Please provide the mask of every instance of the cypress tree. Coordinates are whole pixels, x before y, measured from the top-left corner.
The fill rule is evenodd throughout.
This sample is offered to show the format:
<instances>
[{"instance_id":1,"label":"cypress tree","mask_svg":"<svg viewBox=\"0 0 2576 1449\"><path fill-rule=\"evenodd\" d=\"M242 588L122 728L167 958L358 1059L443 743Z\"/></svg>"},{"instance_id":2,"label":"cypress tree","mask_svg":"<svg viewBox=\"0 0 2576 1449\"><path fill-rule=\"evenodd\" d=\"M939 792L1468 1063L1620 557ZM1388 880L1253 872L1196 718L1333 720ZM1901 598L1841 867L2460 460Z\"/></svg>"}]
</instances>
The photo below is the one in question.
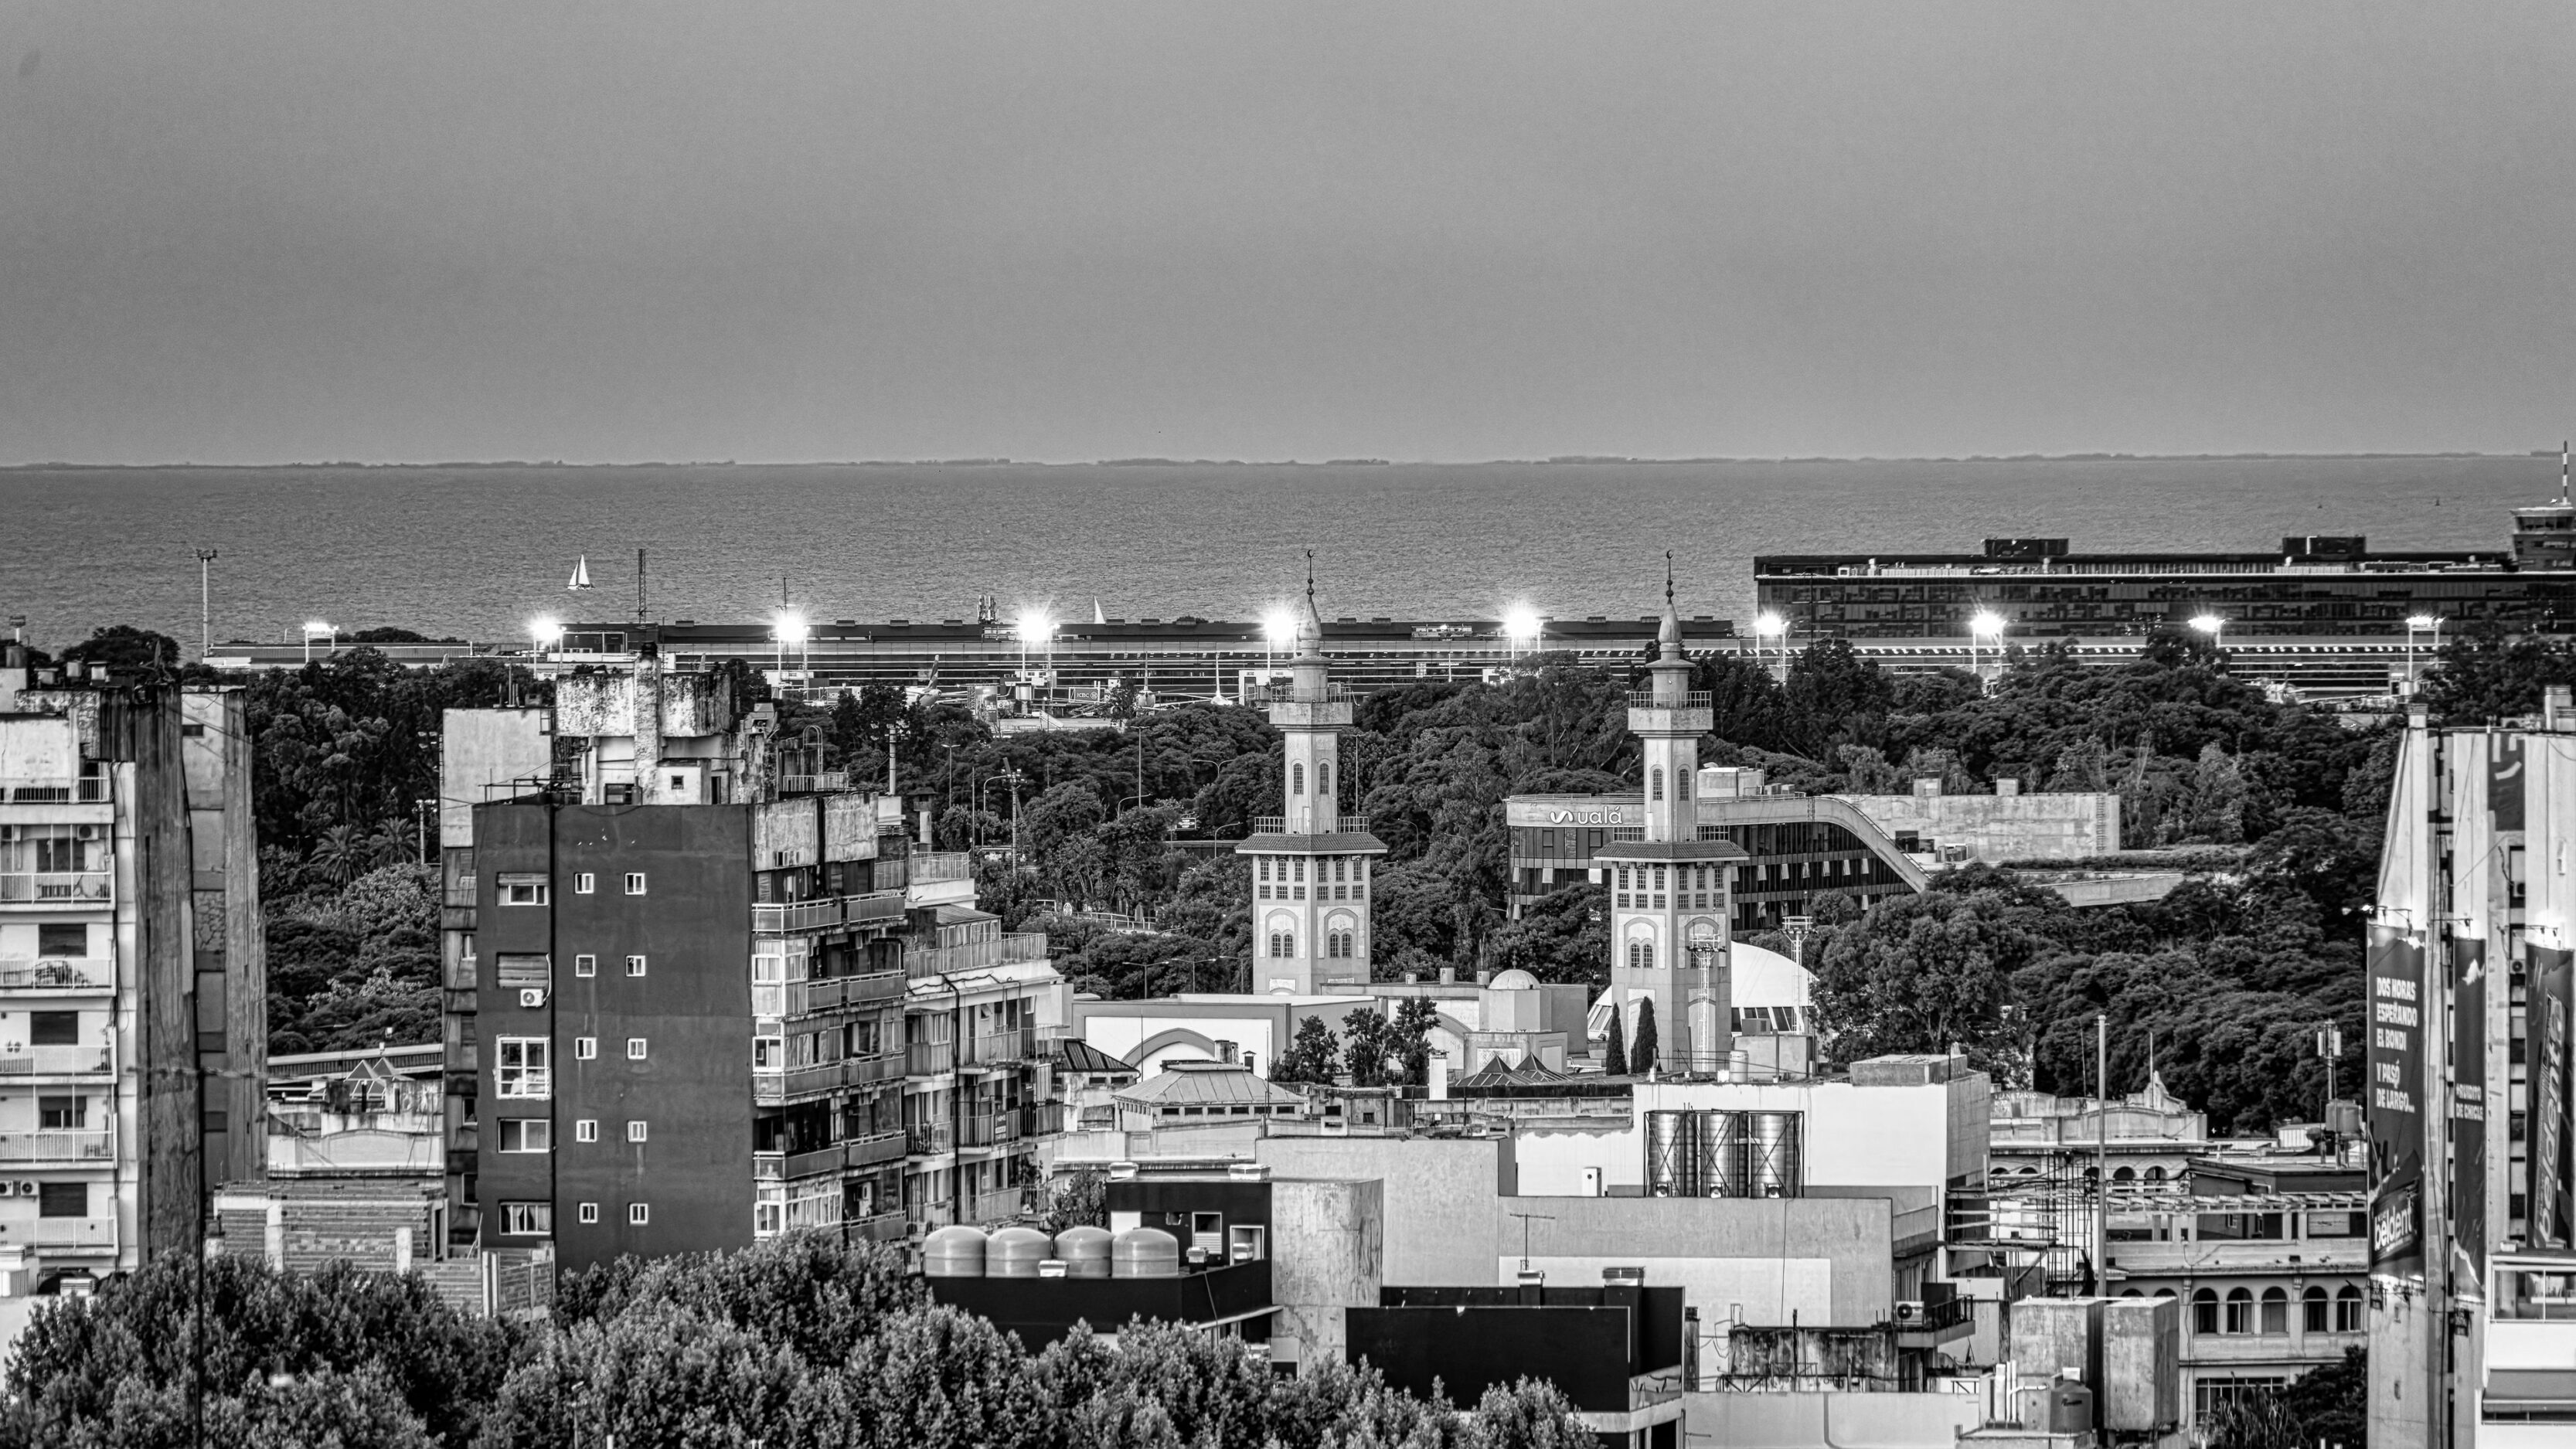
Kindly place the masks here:
<instances>
[{"instance_id":1,"label":"cypress tree","mask_svg":"<svg viewBox=\"0 0 2576 1449\"><path fill-rule=\"evenodd\" d=\"M1641 999L1638 1012L1635 1040L1629 1054L1628 1070L1633 1074L1644 1075L1655 1066L1658 1055L1658 1036L1653 998Z\"/></svg>"},{"instance_id":2,"label":"cypress tree","mask_svg":"<svg viewBox=\"0 0 2576 1449\"><path fill-rule=\"evenodd\" d=\"M1615 1076L1626 1075L1628 1071L1623 1014L1615 1008L1610 1023L1604 1060L1604 1073Z\"/></svg>"}]
</instances>

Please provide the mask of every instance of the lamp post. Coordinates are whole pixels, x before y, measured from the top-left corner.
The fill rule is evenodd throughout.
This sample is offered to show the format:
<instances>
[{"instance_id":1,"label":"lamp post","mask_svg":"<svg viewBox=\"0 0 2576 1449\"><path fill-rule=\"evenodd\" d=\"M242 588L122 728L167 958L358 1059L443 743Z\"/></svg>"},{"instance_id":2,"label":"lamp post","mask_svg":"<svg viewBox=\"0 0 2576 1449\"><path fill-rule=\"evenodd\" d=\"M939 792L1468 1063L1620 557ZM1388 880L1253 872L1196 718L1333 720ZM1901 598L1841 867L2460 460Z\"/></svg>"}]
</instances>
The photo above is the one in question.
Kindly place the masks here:
<instances>
[{"instance_id":1,"label":"lamp post","mask_svg":"<svg viewBox=\"0 0 2576 1449\"><path fill-rule=\"evenodd\" d=\"M2433 634L2432 651L2438 657L2440 629L2445 621L2440 615L2418 614L2408 617L2405 621L2407 628L2407 679L2411 690L2418 678L2417 662L2415 652L2415 637L2418 631L2429 631Z\"/></svg>"},{"instance_id":2,"label":"lamp post","mask_svg":"<svg viewBox=\"0 0 2576 1449\"><path fill-rule=\"evenodd\" d=\"M2211 638L2213 650L2223 657L2223 631L2228 621L2224 618L2213 613L2203 613L2191 619L2188 624L2191 629Z\"/></svg>"},{"instance_id":3,"label":"lamp post","mask_svg":"<svg viewBox=\"0 0 2576 1449\"><path fill-rule=\"evenodd\" d=\"M1993 642L1997 664L2001 662L2001 640L2007 626L2006 618L1989 608L1980 607L1969 621L1970 637L1970 661L1972 674L1977 672L1977 646L1980 639Z\"/></svg>"},{"instance_id":4,"label":"lamp post","mask_svg":"<svg viewBox=\"0 0 2576 1449\"><path fill-rule=\"evenodd\" d=\"M336 627L324 620L309 620L303 626L302 631L304 650L304 661L309 664L312 659L313 642L318 637L330 638L332 650L336 653Z\"/></svg>"},{"instance_id":5,"label":"lamp post","mask_svg":"<svg viewBox=\"0 0 2576 1449\"><path fill-rule=\"evenodd\" d=\"M777 670L780 693L784 693L787 680L785 661L790 646L801 647L807 635L807 625L801 616L790 610L781 610L775 617L773 633L777 648Z\"/></svg>"},{"instance_id":6,"label":"lamp post","mask_svg":"<svg viewBox=\"0 0 2576 1449\"><path fill-rule=\"evenodd\" d=\"M201 661L211 654L210 565L218 556L218 550L203 547L193 550L201 568Z\"/></svg>"},{"instance_id":7,"label":"lamp post","mask_svg":"<svg viewBox=\"0 0 2576 1449\"><path fill-rule=\"evenodd\" d=\"M1776 611L1764 610L1757 614L1752 624L1755 641L1755 661L1758 668L1762 662L1761 650L1763 641L1767 638L1778 639L1785 659L1786 647L1785 641L1788 630L1788 621Z\"/></svg>"},{"instance_id":8,"label":"lamp post","mask_svg":"<svg viewBox=\"0 0 2576 1449\"><path fill-rule=\"evenodd\" d=\"M1516 660L1518 653L1533 648L1541 636L1542 624L1534 610L1525 604L1512 606L1504 615L1501 631L1507 645L1507 661Z\"/></svg>"}]
</instances>

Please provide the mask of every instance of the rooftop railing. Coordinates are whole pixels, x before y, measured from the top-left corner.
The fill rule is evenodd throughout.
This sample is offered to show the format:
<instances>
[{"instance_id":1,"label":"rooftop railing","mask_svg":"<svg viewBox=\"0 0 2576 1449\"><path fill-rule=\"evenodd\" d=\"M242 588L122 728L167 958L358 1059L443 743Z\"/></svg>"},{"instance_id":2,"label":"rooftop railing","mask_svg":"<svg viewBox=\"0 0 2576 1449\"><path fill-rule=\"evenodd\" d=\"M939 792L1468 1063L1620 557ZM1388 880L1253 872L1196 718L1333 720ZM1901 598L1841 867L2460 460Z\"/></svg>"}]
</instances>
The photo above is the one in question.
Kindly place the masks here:
<instances>
[{"instance_id":1,"label":"rooftop railing","mask_svg":"<svg viewBox=\"0 0 2576 1449\"><path fill-rule=\"evenodd\" d=\"M1318 826L1313 812L1300 812L1289 815L1253 817L1253 834L1263 835L1326 833L1327 828ZM1337 834L1369 834L1370 822L1368 815L1337 813L1328 831Z\"/></svg>"},{"instance_id":2,"label":"rooftop railing","mask_svg":"<svg viewBox=\"0 0 2576 1449\"><path fill-rule=\"evenodd\" d=\"M1660 697L1652 690L1635 690L1628 693L1627 707L1633 709L1661 708L1666 709L1708 709L1713 707L1712 693L1704 691L1684 691L1670 698Z\"/></svg>"},{"instance_id":3,"label":"rooftop railing","mask_svg":"<svg viewBox=\"0 0 2576 1449\"><path fill-rule=\"evenodd\" d=\"M112 799L109 776L86 776L69 779L0 779L0 803L23 804L106 803Z\"/></svg>"},{"instance_id":4,"label":"rooftop railing","mask_svg":"<svg viewBox=\"0 0 2576 1449\"><path fill-rule=\"evenodd\" d=\"M911 881L915 884L972 880L971 854L963 852L935 852L912 855L909 859Z\"/></svg>"},{"instance_id":5,"label":"rooftop railing","mask_svg":"<svg viewBox=\"0 0 2576 1449\"><path fill-rule=\"evenodd\" d=\"M77 908L109 905L114 901L111 872L99 871L0 873L0 904L56 905Z\"/></svg>"},{"instance_id":6,"label":"rooftop railing","mask_svg":"<svg viewBox=\"0 0 2576 1449\"><path fill-rule=\"evenodd\" d=\"M753 930L761 935L829 929L848 924L868 924L900 920L904 910L904 894L899 890L820 898L786 903L765 903L753 905Z\"/></svg>"},{"instance_id":7,"label":"rooftop railing","mask_svg":"<svg viewBox=\"0 0 2576 1449\"><path fill-rule=\"evenodd\" d=\"M1361 696L1342 683L1328 683L1318 689L1303 689L1292 681L1251 687L1246 694L1246 704L1291 703L1334 703L1355 701Z\"/></svg>"},{"instance_id":8,"label":"rooftop railing","mask_svg":"<svg viewBox=\"0 0 2576 1449\"><path fill-rule=\"evenodd\" d=\"M955 945L906 951L906 977L915 980L942 975L958 975L1010 965L1043 963L1049 959L1046 938L1043 932L1016 932Z\"/></svg>"},{"instance_id":9,"label":"rooftop railing","mask_svg":"<svg viewBox=\"0 0 2576 1449\"><path fill-rule=\"evenodd\" d=\"M46 992L108 990L115 986L113 962L82 959L40 959L32 961L0 961L0 991Z\"/></svg>"}]
</instances>

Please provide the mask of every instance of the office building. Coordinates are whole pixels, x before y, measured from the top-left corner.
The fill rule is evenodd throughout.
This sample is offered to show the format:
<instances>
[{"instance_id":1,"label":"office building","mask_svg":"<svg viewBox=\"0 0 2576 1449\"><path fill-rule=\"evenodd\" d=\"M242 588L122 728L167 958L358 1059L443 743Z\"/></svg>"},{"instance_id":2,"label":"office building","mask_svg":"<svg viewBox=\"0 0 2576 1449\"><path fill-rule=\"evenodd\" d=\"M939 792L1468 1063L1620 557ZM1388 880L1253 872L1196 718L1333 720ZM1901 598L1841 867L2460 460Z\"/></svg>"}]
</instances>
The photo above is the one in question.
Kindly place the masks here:
<instances>
[{"instance_id":1,"label":"office building","mask_svg":"<svg viewBox=\"0 0 2576 1449\"><path fill-rule=\"evenodd\" d=\"M912 1226L1009 1218L1022 1208L1035 1137L1050 1123L1037 1089L1042 1047L1062 1030L1061 987L1038 939L1000 932L998 919L976 909L966 860L916 848L905 801L842 789L777 740L768 706L740 709L719 675L667 672L648 654L631 671L560 678L552 715L503 711L460 734L472 747L447 759L447 798L465 802L463 841L448 840L451 1090L457 1174L477 1240L489 1248L549 1253L568 1269L616 1256L721 1249L801 1227L898 1238Z\"/></svg>"},{"instance_id":2,"label":"office building","mask_svg":"<svg viewBox=\"0 0 2576 1449\"><path fill-rule=\"evenodd\" d=\"M0 665L0 1288L14 1308L0 1311L0 1327L14 1334L26 1299L136 1268L156 1253L195 1249L213 1184L263 1175L266 1004L247 732L238 690L183 690L154 676L98 678L76 665L36 672L13 644Z\"/></svg>"}]
</instances>

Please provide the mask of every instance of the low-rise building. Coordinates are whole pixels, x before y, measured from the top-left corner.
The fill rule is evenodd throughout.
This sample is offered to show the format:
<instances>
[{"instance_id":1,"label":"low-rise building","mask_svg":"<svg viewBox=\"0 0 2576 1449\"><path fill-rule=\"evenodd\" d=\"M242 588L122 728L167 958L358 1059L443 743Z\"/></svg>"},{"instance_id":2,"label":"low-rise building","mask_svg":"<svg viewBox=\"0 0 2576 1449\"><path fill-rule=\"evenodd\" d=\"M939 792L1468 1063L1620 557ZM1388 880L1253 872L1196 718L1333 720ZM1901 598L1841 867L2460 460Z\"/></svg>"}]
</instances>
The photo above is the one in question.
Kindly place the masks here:
<instances>
[{"instance_id":1,"label":"low-rise building","mask_svg":"<svg viewBox=\"0 0 2576 1449\"><path fill-rule=\"evenodd\" d=\"M1912 858L1941 864L2074 861L2115 854L2121 849L2121 797L2115 792L2025 792L2017 779L1997 779L1988 793L1949 793L1938 778L1917 779L1907 794L1838 794Z\"/></svg>"}]
</instances>

